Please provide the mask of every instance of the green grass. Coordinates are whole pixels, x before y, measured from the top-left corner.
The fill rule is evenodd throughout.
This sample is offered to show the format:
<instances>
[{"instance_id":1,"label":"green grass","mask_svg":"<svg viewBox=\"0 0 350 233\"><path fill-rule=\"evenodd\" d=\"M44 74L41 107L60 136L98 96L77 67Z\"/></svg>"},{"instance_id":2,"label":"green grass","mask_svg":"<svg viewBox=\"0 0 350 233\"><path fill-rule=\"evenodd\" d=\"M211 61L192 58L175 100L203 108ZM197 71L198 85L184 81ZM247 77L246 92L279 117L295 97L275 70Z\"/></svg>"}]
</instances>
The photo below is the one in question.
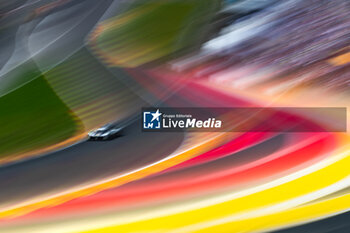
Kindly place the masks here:
<instances>
[{"instance_id":1,"label":"green grass","mask_svg":"<svg viewBox=\"0 0 350 233\"><path fill-rule=\"evenodd\" d=\"M45 80L43 76L39 76L0 98L0 124L1 128L0 133L0 158L2 158L16 154L30 151L54 144L62 141L74 135L80 129L80 124L74 115L65 105L54 92Z\"/></svg>"},{"instance_id":2,"label":"green grass","mask_svg":"<svg viewBox=\"0 0 350 233\"><path fill-rule=\"evenodd\" d=\"M136 66L144 64L168 55L186 47L197 46L201 43L202 38L209 26L209 22L214 12L218 9L220 0L151 0L142 2L143 4L137 4L122 15L110 20L106 22L107 28L97 37L97 46L108 56L112 57L122 66Z\"/></svg>"}]
</instances>

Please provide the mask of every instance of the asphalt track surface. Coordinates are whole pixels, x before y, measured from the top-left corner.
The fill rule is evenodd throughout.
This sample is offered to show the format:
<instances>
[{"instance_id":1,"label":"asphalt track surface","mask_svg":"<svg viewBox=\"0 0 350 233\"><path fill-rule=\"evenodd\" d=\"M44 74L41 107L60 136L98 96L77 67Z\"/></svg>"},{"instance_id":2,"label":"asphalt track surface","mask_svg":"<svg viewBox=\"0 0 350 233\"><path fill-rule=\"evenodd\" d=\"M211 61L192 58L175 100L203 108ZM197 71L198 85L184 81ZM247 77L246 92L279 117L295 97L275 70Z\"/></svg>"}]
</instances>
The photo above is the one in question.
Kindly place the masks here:
<instances>
[{"instance_id":1,"label":"asphalt track surface","mask_svg":"<svg viewBox=\"0 0 350 233\"><path fill-rule=\"evenodd\" d=\"M296 226L288 228L281 230L275 231L272 233L349 233L350 231L350 212L347 212L342 214L334 216L328 218L313 222L298 226Z\"/></svg>"},{"instance_id":2,"label":"asphalt track surface","mask_svg":"<svg viewBox=\"0 0 350 233\"><path fill-rule=\"evenodd\" d=\"M145 133L141 131L140 121L136 121L124 129L121 136L112 140L106 141L86 141L57 152L6 167L0 168L0 207L5 205L12 204L27 200L38 196L61 191L93 181L96 181L123 173L143 166L159 160L167 156L179 147L183 140L183 133Z\"/></svg>"}]
</instances>

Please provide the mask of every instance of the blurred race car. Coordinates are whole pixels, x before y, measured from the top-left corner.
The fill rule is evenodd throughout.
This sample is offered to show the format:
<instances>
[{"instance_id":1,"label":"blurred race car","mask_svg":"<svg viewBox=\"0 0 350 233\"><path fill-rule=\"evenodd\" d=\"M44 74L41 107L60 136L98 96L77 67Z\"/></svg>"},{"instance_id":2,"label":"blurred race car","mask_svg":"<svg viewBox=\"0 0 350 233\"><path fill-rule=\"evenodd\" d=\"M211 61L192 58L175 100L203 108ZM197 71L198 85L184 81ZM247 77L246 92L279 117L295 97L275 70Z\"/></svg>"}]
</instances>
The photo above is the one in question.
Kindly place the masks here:
<instances>
[{"instance_id":1,"label":"blurred race car","mask_svg":"<svg viewBox=\"0 0 350 233\"><path fill-rule=\"evenodd\" d=\"M89 132L88 135L90 140L107 140L112 139L120 135L123 128L115 124L107 124L97 129Z\"/></svg>"}]
</instances>

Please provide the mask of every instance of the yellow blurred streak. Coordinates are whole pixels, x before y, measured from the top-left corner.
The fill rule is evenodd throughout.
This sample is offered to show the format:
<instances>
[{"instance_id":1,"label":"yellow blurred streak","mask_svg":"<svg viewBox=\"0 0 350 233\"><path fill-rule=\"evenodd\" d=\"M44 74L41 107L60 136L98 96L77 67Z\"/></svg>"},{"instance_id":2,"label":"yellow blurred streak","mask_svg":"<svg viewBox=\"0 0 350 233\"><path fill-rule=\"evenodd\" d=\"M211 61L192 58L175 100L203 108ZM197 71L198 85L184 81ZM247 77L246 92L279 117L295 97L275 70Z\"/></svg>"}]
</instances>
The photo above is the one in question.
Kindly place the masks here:
<instances>
[{"instance_id":1,"label":"yellow blurred streak","mask_svg":"<svg viewBox=\"0 0 350 233\"><path fill-rule=\"evenodd\" d=\"M346 52L348 53L343 54L329 60L330 63L336 66L347 65L345 64L350 63L350 52Z\"/></svg>"},{"instance_id":2,"label":"yellow blurred streak","mask_svg":"<svg viewBox=\"0 0 350 233\"><path fill-rule=\"evenodd\" d=\"M138 57L151 52L155 53L156 49L160 48L166 44L165 41L162 46L161 44L156 44L152 46L148 46L141 50L138 48L131 50L130 49L124 52L124 55L120 50L121 56L116 57L105 52L101 49L97 49L99 46L97 42L99 36L100 36L107 31L120 27L141 15L149 12L155 7L152 5L145 5L130 10L117 16L104 21L98 25L90 35L88 39L89 43L91 44L94 51L105 63L111 66L118 66L121 64L129 64L128 67L132 67L136 66L141 62L137 61L133 61Z\"/></svg>"},{"instance_id":3,"label":"yellow blurred streak","mask_svg":"<svg viewBox=\"0 0 350 233\"><path fill-rule=\"evenodd\" d=\"M96 39L100 34L101 33L95 33L99 31L101 32L107 29L112 29L116 27L118 27L126 23L140 15L141 15L148 12L148 11L152 10L153 6L149 5L145 4L147 5L142 5L142 7L131 9L126 12L119 15L106 20L97 27L95 32L91 34L91 38L92 37Z\"/></svg>"},{"instance_id":4,"label":"yellow blurred streak","mask_svg":"<svg viewBox=\"0 0 350 233\"><path fill-rule=\"evenodd\" d=\"M118 16L109 19L104 21L96 27L94 31L91 34L88 39L93 46L97 48L98 46L97 40L99 36L101 36L105 31L112 30L121 26L127 23L138 16L148 12L148 11L152 10L153 6L151 5L146 5L141 8L132 9ZM155 49L161 47L158 44L153 47L149 47L142 49L144 50L137 49L134 51L129 51L131 52L126 51L124 55L117 59L117 58L101 51L97 49L95 52L101 56L106 64L113 65L118 65L121 63L126 63L138 56L150 52ZM135 54L132 58L130 54Z\"/></svg>"},{"instance_id":5,"label":"yellow blurred streak","mask_svg":"<svg viewBox=\"0 0 350 233\"><path fill-rule=\"evenodd\" d=\"M116 177L92 185L87 187L80 187L75 190L70 191L50 197L48 197L38 200L34 200L1 210L0 211L0 218L14 218L31 212L41 208L52 207L80 197L94 194L101 191L119 186L129 182L137 180L162 171L175 165L181 163L202 153L215 148L231 139L233 134L229 133L213 133L211 134L206 134L204 138L200 136L201 140L195 137L189 137L190 139L200 141L200 143L190 148L186 148L182 147L171 155L162 160L152 164ZM189 143L185 143L185 145L192 145Z\"/></svg>"},{"instance_id":6,"label":"yellow blurred streak","mask_svg":"<svg viewBox=\"0 0 350 233\"><path fill-rule=\"evenodd\" d=\"M203 233L208 232L218 232L258 232L265 231L288 226L288 225L301 224L310 221L318 219L327 217L327 216L346 211L350 208L350 204L346 205L345 203L350 203L350 194L342 196L338 197L326 201L315 203L317 204L303 206L285 211L280 212L270 215L263 216L256 218L248 219L240 221L232 221L228 223L224 224L218 224L209 228L202 229L198 230L188 230L191 232Z\"/></svg>"},{"instance_id":7,"label":"yellow blurred streak","mask_svg":"<svg viewBox=\"0 0 350 233\"><path fill-rule=\"evenodd\" d=\"M168 42L166 41L164 42L153 45L150 45L141 49L139 48L130 49L130 48L124 51L123 50L123 49L118 50L119 56L115 56L113 52L108 53L104 53L102 49L96 51L102 58L103 56L103 61L107 64L111 66L118 66L121 64L128 64L128 67L135 67L146 62L148 58L141 58L144 56L152 52L152 56L159 56L163 53L160 49L164 47Z\"/></svg>"},{"instance_id":8,"label":"yellow blurred streak","mask_svg":"<svg viewBox=\"0 0 350 233\"><path fill-rule=\"evenodd\" d=\"M187 227L193 225L193 223L204 224L209 221L213 221L222 218L235 216L236 219L245 218L240 221L245 223L238 226L238 220L229 228L224 227L221 230L211 229L204 232L240 232L248 226L248 228L253 228L253 224L255 220L248 223L246 219L257 210L263 215L271 214L271 210L265 213L263 209L273 207L274 205L279 206L273 211L285 211L286 208L294 208L296 205L280 207L284 202L305 196L309 194L332 185L348 177L349 177L350 157L350 150L346 150L345 152L331 158L328 162L332 162L328 166L294 180L266 190L217 204L208 202L206 207L174 214L170 213L166 216L155 216L151 219L124 224L88 231L84 231L85 233L110 232L166 232ZM293 218L279 218L275 217L268 220L271 222L262 223L260 227L253 230L257 230L273 226L278 226L288 220L292 222ZM337 212L349 208L350 208L350 202L340 202L342 206L338 206ZM177 232L192 232L178 230ZM310 218L315 216L304 215ZM314 213L319 210L314 209ZM326 213L332 212L330 210Z\"/></svg>"}]
</instances>

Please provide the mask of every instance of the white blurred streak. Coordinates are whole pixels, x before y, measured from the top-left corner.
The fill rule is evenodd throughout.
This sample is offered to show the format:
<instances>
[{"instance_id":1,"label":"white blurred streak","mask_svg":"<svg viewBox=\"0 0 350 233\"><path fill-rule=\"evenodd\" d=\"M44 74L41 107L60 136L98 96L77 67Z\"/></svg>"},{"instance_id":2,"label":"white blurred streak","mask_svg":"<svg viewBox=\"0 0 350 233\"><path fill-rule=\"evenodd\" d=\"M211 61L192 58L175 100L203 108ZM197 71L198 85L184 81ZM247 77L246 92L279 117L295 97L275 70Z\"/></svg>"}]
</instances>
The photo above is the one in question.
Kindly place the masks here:
<instances>
[{"instance_id":1,"label":"white blurred streak","mask_svg":"<svg viewBox=\"0 0 350 233\"><path fill-rule=\"evenodd\" d=\"M192 67L200 64L210 59L213 53L211 53L207 51L205 51L194 54L189 55L191 56L183 57L180 59L169 62L170 68L175 71L178 72L182 72Z\"/></svg>"},{"instance_id":2,"label":"white blurred streak","mask_svg":"<svg viewBox=\"0 0 350 233\"><path fill-rule=\"evenodd\" d=\"M273 19L278 16L279 12L284 9L290 7L301 0L291 0L289 1L285 1L275 6L262 11L261 13L258 13L253 17L231 25L225 28L221 31L220 36L204 44L203 50L208 51L213 51L218 52L223 51L237 45L242 42L253 37L269 28L274 25ZM246 1L252 3L257 1ZM233 8L230 9L233 10Z\"/></svg>"}]
</instances>

